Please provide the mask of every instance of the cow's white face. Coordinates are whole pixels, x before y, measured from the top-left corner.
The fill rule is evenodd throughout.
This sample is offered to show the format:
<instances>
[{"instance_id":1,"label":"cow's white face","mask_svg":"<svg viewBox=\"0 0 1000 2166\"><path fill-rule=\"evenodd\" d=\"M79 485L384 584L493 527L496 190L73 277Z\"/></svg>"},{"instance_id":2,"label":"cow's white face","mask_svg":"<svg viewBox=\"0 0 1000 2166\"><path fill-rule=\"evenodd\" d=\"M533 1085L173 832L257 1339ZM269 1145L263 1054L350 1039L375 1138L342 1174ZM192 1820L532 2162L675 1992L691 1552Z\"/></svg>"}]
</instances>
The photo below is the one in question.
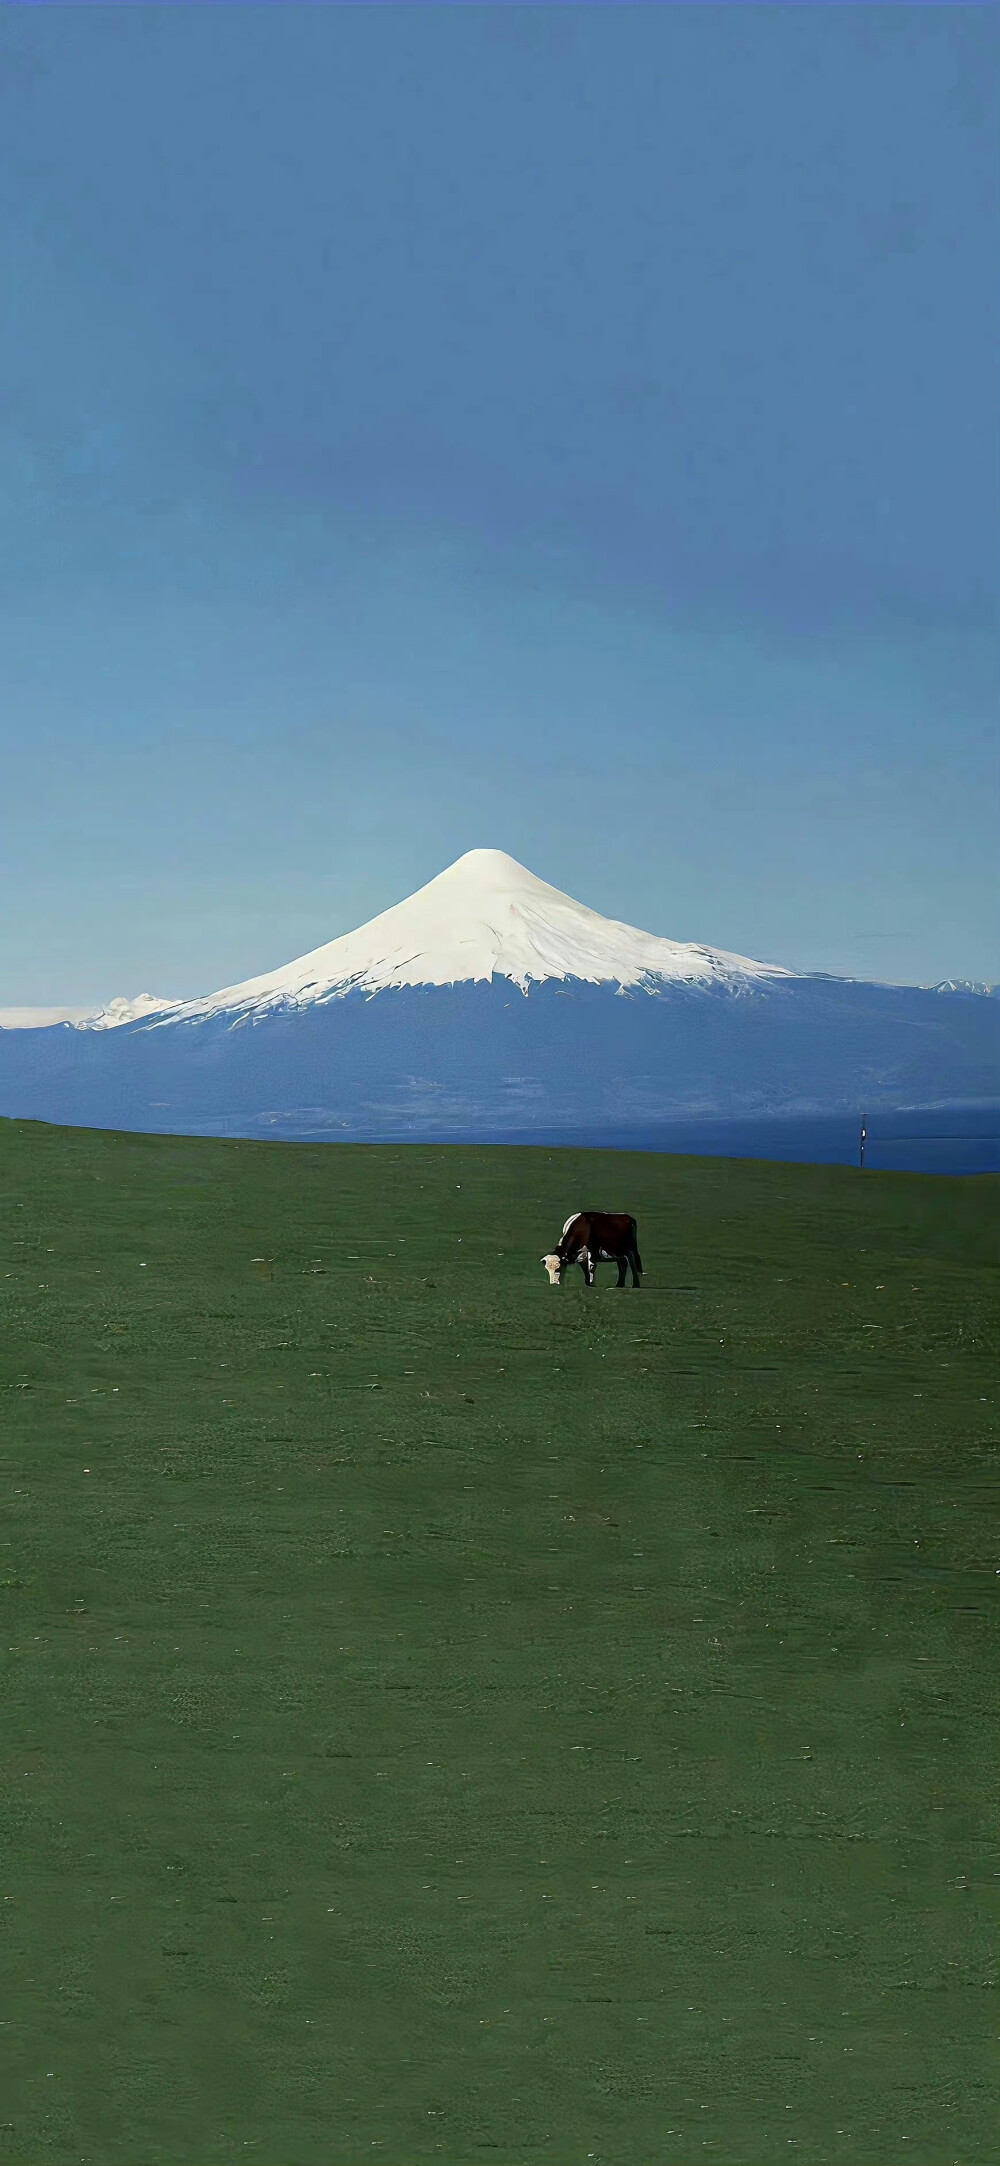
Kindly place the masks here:
<instances>
[{"instance_id":1,"label":"cow's white face","mask_svg":"<svg viewBox=\"0 0 1000 2166\"><path fill-rule=\"evenodd\" d=\"M558 1285L561 1277L561 1260L557 1253L542 1256L541 1261L547 1272L550 1285Z\"/></svg>"}]
</instances>

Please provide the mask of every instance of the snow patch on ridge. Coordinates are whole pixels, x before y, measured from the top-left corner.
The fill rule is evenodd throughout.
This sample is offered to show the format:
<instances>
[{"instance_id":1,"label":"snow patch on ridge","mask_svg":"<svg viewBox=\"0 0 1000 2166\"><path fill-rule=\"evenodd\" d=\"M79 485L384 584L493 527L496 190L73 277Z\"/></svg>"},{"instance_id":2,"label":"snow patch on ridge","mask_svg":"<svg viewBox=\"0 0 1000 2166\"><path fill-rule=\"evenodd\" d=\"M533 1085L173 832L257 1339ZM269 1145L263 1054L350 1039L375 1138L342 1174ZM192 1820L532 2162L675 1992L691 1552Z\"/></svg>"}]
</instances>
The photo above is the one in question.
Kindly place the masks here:
<instances>
[{"instance_id":1,"label":"snow patch on ridge","mask_svg":"<svg viewBox=\"0 0 1000 2166\"><path fill-rule=\"evenodd\" d=\"M183 1005L182 1001L161 998L144 993L133 997L118 996L101 1009L88 1017L81 1027L96 1030L114 1029L131 1022L169 1013Z\"/></svg>"},{"instance_id":2,"label":"snow patch on ridge","mask_svg":"<svg viewBox=\"0 0 1000 2166\"><path fill-rule=\"evenodd\" d=\"M20 1007L0 1008L0 1029L42 1029L68 1024L80 1029L107 1030L178 1007L181 1002L144 993L133 997L118 996L96 1011L80 1007Z\"/></svg>"},{"instance_id":3,"label":"snow patch on ridge","mask_svg":"<svg viewBox=\"0 0 1000 2166\"><path fill-rule=\"evenodd\" d=\"M229 1014L236 1020L329 1002L358 989L370 994L403 987L444 986L506 978L526 994L530 984L552 979L573 979L655 991L660 983L727 984L736 988L794 973L709 947L672 941L599 915L534 875L504 852L473 849L410 897L355 930L284 966L198 1000L171 1004L168 1012L150 1018L150 1027Z\"/></svg>"}]
</instances>

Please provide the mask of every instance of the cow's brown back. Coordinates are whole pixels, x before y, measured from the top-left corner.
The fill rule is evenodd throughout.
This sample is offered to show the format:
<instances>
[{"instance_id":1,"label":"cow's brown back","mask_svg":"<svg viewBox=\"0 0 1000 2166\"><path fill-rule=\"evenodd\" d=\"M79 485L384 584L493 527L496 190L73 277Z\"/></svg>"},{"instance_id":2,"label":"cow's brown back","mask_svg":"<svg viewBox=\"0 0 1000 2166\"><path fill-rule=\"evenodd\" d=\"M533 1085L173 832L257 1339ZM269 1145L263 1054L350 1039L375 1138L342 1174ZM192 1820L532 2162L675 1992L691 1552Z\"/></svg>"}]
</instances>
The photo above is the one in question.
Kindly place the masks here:
<instances>
[{"instance_id":1,"label":"cow's brown back","mask_svg":"<svg viewBox=\"0 0 1000 2166\"><path fill-rule=\"evenodd\" d=\"M632 1215L624 1213L606 1213L589 1211L579 1213L570 1223L559 1245L559 1253L571 1256L586 1247L595 1258L600 1252L613 1259L632 1251L636 1244L636 1221Z\"/></svg>"}]
</instances>

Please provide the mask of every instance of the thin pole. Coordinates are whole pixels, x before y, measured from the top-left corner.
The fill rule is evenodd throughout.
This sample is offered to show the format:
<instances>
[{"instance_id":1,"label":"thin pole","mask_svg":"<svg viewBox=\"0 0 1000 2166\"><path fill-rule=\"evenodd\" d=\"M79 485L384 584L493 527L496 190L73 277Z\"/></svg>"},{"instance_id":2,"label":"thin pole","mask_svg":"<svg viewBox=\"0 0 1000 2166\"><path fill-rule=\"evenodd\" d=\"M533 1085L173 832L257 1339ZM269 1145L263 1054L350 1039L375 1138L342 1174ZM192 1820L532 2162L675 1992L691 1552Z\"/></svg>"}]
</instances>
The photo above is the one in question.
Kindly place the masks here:
<instances>
[{"instance_id":1,"label":"thin pole","mask_svg":"<svg viewBox=\"0 0 1000 2166\"><path fill-rule=\"evenodd\" d=\"M860 1134L860 1141L859 1164L860 1170L864 1170L866 1137L866 1125L862 1123Z\"/></svg>"}]
</instances>

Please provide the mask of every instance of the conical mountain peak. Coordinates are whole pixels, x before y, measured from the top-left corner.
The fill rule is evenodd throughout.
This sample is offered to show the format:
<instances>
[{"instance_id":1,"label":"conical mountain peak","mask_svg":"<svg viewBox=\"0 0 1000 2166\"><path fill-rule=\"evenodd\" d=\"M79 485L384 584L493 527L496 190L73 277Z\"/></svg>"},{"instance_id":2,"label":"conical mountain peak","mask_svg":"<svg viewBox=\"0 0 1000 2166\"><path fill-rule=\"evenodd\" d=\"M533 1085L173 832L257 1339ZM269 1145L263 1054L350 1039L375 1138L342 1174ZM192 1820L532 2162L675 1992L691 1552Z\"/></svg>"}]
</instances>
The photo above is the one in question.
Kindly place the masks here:
<instances>
[{"instance_id":1,"label":"conical mountain peak","mask_svg":"<svg viewBox=\"0 0 1000 2166\"><path fill-rule=\"evenodd\" d=\"M509 853L491 848L475 848L464 853L437 876L438 880L460 881L473 885L483 881L494 882L525 880L540 887L547 884L541 881Z\"/></svg>"},{"instance_id":2,"label":"conical mountain peak","mask_svg":"<svg viewBox=\"0 0 1000 2166\"><path fill-rule=\"evenodd\" d=\"M541 879L504 851L476 848L461 857L416 892L357 929L280 968L171 1010L150 1027L227 1013L236 1018L334 1001L355 990L371 994L407 986L442 986L504 978L526 993L530 985L557 978L654 989L660 981L737 982L787 975L768 966L706 947L670 941L602 916Z\"/></svg>"},{"instance_id":3,"label":"conical mountain peak","mask_svg":"<svg viewBox=\"0 0 1000 2166\"><path fill-rule=\"evenodd\" d=\"M467 851L397 908L407 908L421 897L440 892L449 896L449 906L458 912L463 909L473 911L482 903L500 897L514 898L519 895L559 896L560 892L541 879L508 853L496 849L478 848ZM560 897L568 903L570 897Z\"/></svg>"}]
</instances>

